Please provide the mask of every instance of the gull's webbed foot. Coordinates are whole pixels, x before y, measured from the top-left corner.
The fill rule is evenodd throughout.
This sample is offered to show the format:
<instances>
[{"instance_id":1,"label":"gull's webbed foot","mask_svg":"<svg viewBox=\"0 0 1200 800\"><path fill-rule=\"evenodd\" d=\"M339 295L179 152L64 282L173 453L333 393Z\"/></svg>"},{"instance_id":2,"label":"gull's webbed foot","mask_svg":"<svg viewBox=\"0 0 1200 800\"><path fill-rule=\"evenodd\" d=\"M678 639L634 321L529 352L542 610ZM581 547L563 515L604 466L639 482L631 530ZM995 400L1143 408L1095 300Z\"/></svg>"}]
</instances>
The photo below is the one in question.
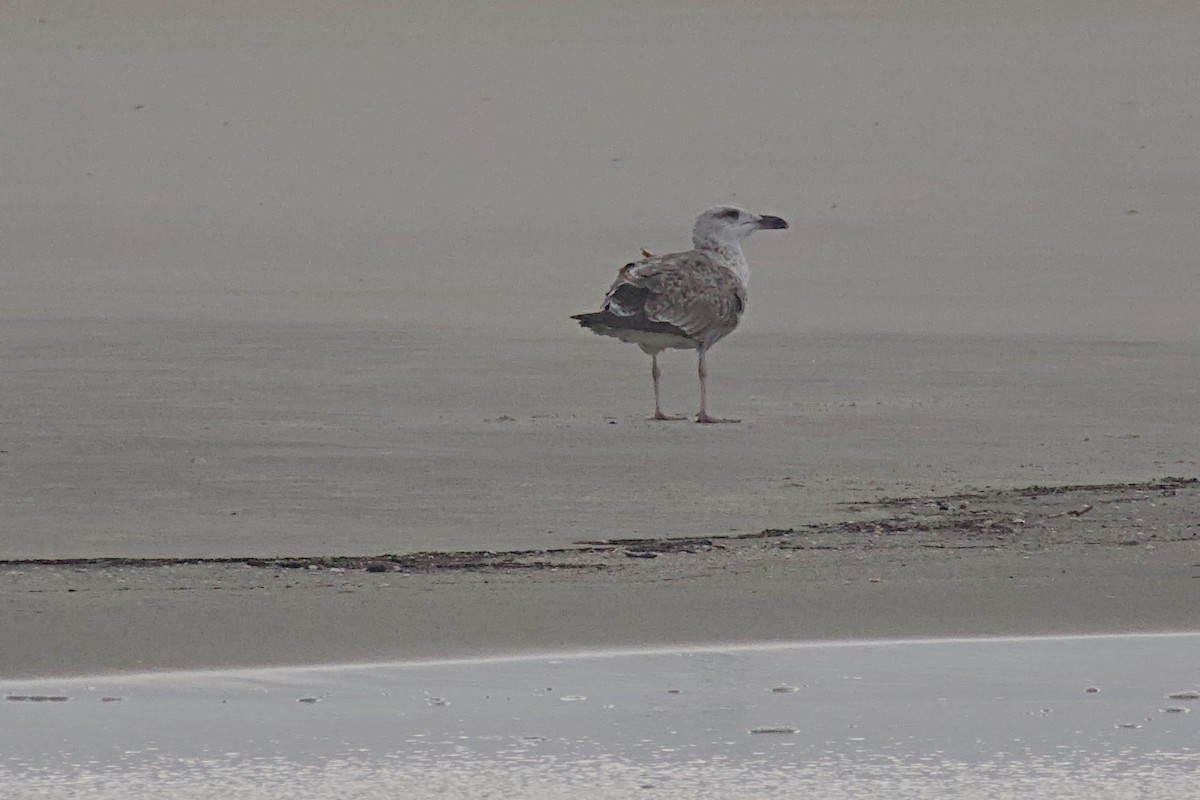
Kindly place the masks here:
<instances>
[{"instance_id":1,"label":"gull's webbed foot","mask_svg":"<svg viewBox=\"0 0 1200 800\"><path fill-rule=\"evenodd\" d=\"M724 423L740 423L742 419L724 418L713 417L705 412L701 412L697 416L695 421L699 423L711 424Z\"/></svg>"}]
</instances>

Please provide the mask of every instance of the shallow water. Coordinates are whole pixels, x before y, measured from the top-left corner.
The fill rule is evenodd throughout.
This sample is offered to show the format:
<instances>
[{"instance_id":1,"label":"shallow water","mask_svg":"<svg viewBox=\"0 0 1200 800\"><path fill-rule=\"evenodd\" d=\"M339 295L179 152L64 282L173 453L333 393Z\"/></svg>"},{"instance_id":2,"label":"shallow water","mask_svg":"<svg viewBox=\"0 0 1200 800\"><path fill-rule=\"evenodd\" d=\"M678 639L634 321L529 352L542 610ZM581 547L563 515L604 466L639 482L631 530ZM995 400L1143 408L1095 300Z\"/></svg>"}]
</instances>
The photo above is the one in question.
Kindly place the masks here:
<instances>
[{"instance_id":1,"label":"shallow water","mask_svg":"<svg viewBox=\"0 0 1200 800\"><path fill-rule=\"evenodd\" d=\"M677 798L767 796L876 797L1194 798L1200 747L1200 702L1185 693L1200 688L1200 634L864 643L701 649L684 652L621 652L416 664L137 675L4 683L0 743L0 794L7 798L382 797Z\"/></svg>"}]
</instances>

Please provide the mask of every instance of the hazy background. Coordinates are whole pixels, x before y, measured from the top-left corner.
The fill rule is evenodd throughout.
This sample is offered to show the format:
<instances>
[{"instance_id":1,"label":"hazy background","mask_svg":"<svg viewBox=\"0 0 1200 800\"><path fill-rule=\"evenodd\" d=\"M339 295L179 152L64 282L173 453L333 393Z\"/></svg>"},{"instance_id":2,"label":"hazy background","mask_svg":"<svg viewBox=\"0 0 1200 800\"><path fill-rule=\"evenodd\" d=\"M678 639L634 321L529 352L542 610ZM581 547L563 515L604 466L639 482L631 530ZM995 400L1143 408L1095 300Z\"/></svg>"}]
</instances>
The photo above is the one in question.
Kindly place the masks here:
<instances>
[{"instance_id":1,"label":"hazy background","mask_svg":"<svg viewBox=\"0 0 1200 800\"><path fill-rule=\"evenodd\" d=\"M5 3L0 13L0 265L0 555L315 553L543 546L599 536L683 534L791 525L833 511L842 499L996 484L1122 479L1196 471L1200 385L1200 274L1197 253L1200 10L1187 3L1026 2L598 3L212 3ZM650 426L648 361L636 349L585 335L566 316L596 306L615 269L645 248L683 249L696 212L724 201L788 218L793 228L748 243L753 278L744 326L711 356L713 411L747 419L741 427ZM692 356L665 359L667 410L696 409Z\"/></svg>"}]
</instances>

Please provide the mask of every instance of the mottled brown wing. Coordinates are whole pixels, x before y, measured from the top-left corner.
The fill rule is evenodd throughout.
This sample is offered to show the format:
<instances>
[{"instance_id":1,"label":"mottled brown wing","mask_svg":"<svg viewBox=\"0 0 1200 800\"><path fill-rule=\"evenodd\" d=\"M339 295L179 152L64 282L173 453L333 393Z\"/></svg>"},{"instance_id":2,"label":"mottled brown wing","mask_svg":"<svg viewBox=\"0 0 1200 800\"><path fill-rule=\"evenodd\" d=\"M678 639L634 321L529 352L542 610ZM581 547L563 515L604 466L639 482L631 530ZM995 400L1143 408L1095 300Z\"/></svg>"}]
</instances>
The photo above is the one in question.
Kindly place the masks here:
<instances>
[{"instance_id":1,"label":"mottled brown wing","mask_svg":"<svg viewBox=\"0 0 1200 800\"><path fill-rule=\"evenodd\" d=\"M732 271L713 261L707 253L689 251L656 257L627 265L622 269L607 296L605 308L618 315L643 318L651 322L669 325L708 347L736 327L746 305L745 287Z\"/></svg>"}]
</instances>

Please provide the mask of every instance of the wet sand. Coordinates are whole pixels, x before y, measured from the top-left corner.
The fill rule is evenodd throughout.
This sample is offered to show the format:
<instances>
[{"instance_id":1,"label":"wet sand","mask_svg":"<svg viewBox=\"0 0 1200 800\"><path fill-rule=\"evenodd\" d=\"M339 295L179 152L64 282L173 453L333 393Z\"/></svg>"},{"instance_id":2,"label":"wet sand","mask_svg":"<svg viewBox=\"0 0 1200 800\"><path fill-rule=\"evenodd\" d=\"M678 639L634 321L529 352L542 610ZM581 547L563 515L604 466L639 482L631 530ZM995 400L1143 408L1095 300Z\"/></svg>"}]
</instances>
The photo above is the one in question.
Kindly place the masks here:
<instances>
[{"instance_id":1,"label":"wet sand","mask_svg":"<svg viewBox=\"0 0 1200 800\"><path fill-rule=\"evenodd\" d=\"M1193 479L1144 484L1047 488L896 500L845 507L843 522L813 524L746 535L604 541L548 550L203 561L128 558L50 563L8 562L0 566L6 589L3 641L23 644L0 650L0 675L37 675L224 666L413 660L638 645L948 636L1195 630L1200 553L1200 485Z\"/></svg>"},{"instance_id":2,"label":"wet sand","mask_svg":"<svg viewBox=\"0 0 1200 800\"><path fill-rule=\"evenodd\" d=\"M327 12L281 4L214 3L173 11L133 0L96 11L65 3L8 3L0 13L0 99L11 113L0 147L2 391L0 395L0 559L373 558L384 554L555 551L602 539L721 538L859 520L844 504L1042 486L1095 485L1197 475L1200 449L1200 287L1195 266L1194 43L1200 12L1180 2L1135 9L1114 3L887 3L527 5L363 4ZM0 608L0 674L468 654L568 645L937 633L1194 629L1194 546L1185 540L1130 547L1148 523L1136 516L1106 529L1109 545L1063 539L1029 552L1018 537L987 554L914 548L901 579L863 538L790 567L796 552L739 543L735 554L609 555L621 568L380 573L173 563L158 567L6 566ZM596 305L614 270L644 248L683 248L694 213L720 201L786 217L790 231L748 242L753 278L744 326L710 354L712 407L741 426L652 425L646 357L578 330L566 317ZM664 359L667 410L694 411L697 390L690 353Z\"/></svg>"}]
</instances>

